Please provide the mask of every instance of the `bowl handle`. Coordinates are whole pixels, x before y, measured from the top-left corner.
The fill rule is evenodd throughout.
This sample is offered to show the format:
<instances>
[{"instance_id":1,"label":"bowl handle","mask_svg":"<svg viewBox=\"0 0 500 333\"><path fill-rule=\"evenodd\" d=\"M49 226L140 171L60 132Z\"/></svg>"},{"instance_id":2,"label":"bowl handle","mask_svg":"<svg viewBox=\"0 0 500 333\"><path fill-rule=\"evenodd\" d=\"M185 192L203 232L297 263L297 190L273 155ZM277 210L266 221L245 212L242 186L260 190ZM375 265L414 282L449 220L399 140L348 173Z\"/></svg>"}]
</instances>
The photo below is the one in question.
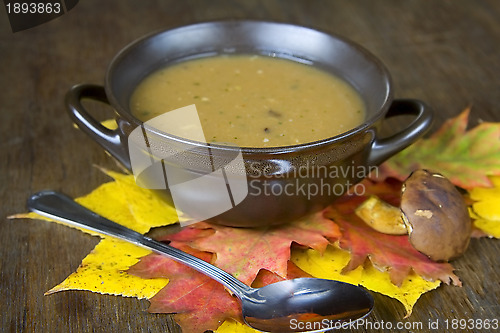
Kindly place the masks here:
<instances>
[{"instance_id":1,"label":"bowl handle","mask_svg":"<svg viewBox=\"0 0 500 333\"><path fill-rule=\"evenodd\" d=\"M131 171L130 161L127 147L127 143L123 141L120 130L119 129L113 130L107 128L94 118L90 114L83 106L81 100L85 98L109 104L104 87L98 85L86 84L80 84L72 87L67 93L65 97L65 103L71 118L78 127L100 145L126 168Z\"/></svg>"},{"instance_id":2,"label":"bowl handle","mask_svg":"<svg viewBox=\"0 0 500 333\"><path fill-rule=\"evenodd\" d=\"M413 115L417 117L404 129L397 133L385 138L377 139L373 142L371 151L368 158L368 165L378 165L410 145L427 132L431 125L433 120L433 114L431 108L421 101L413 99L395 99L384 117L388 118L401 115Z\"/></svg>"}]
</instances>

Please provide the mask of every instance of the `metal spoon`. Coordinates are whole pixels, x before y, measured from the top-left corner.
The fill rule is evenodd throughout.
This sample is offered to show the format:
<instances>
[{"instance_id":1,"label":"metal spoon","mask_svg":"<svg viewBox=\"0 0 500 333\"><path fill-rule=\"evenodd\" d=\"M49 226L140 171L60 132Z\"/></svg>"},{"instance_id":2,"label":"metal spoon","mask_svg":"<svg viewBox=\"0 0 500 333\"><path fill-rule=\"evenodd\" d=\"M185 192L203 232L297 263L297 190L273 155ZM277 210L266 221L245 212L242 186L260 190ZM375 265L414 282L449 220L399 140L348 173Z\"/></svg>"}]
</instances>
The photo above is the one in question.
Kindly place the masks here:
<instances>
[{"instance_id":1,"label":"metal spoon","mask_svg":"<svg viewBox=\"0 0 500 333\"><path fill-rule=\"evenodd\" d=\"M357 286L337 281L312 278L301 278L274 283L261 288L252 288L246 285L228 273L204 261L166 244L154 240L107 219L85 208L63 194L52 191L42 191L29 198L28 203L29 209L41 215L79 227L122 239L164 255L188 266L210 277L224 285L236 295L241 302L243 318L248 325L257 330L267 332L319 332L334 328L340 328L364 317L370 313L373 307L373 299L370 293Z\"/></svg>"}]
</instances>

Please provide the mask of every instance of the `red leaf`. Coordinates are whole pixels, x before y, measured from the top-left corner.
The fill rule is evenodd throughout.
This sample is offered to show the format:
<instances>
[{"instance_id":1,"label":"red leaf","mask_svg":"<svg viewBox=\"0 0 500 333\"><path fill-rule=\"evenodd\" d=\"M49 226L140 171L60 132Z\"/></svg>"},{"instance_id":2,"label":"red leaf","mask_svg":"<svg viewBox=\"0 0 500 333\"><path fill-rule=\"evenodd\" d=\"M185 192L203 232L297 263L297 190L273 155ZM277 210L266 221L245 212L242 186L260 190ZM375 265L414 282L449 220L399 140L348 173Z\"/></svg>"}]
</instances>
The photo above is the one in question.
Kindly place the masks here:
<instances>
[{"instance_id":1,"label":"red leaf","mask_svg":"<svg viewBox=\"0 0 500 333\"><path fill-rule=\"evenodd\" d=\"M141 258L140 261L128 269L127 273L146 278L169 278L172 276L176 276L180 274L186 274L186 265L180 263L176 261L155 253L151 253L151 254ZM204 252L195 250L183 243L179 242L171 242L170 245L195 256L210 263L213 256L213 253ZM197 272L193 270L192 272Z\"/></svg>"},{"instance_id":2,"label":"red leaf","mask_svg":"<svg viewBox=\"0 0 500 333\"><path fill-rule=\"evenodd\" d=\"M290 248L293 242L323 252L330 242L327 238L339 238L340 232L337 225L330 220L323 217L322 212L309 218L278 227L253 229L234 228L221 226L210 226L216 231L213 235L197 239L189 243L189 245L200 250L216 253L215 265L230 273L246 284L252 284L260 269L266 269L283 277L287 277L287 264L290 257ZM194 227L206 228L207 224L202 224Z\"/></svg>"},{"instance_id":3,"label":"red leaf","mask_svg":"<svg viewBox=\"0 0 500 333\"><path fill-rule=\"evenodd\" d=\"M250 285L261 286L288 278L303 277L309 276L288 260L290 256L290 246L294 242L323 252L329 243L328 238L336 238L340 236L340 231L337 225L321 213L302 221L279 227L253 230L224 227L201 223L189 226L174 234L166 235L162 239L171 241L171 245L207 261L217 258L215 265L235 275L235 270L241 272L239 279ZM202 332L206 330L214 330L227 318L241 320L239 302L217 282L175 261L156 254L151 254L129 269L129 273L146 278L165 277L169 278L169 284L151 299L150 312L175 313L174 318L186 332ZM192 249L193 245L200 249Z\"/></svg>"},{"instance_id":4,"label":"red leaf","mask_svg":"<svg viewBox=\"0 0 500 333\"><path fill-rule=\"evenodd\" d=\"M419 275L429 280L433 281L438 279L448 284L452 281L456 285L461 285L459 278L453 273L454 269L449 263L436 263L413 248L407 236L398 236L388 235L375 231L354 214L355 208L371 195L376 195L394 205L398 205L401 183L392 181L391 182L373 183L366 181L362 183L366 192L361 195L347 195L336 201L334 205L330 206L326 214L338 224L342 231L342 237L339 242L340 247L351 252L351 260L344 270L347 271L352 270L363 264L368 257L374 265L381 270L389 270L392 282L396 285L400 285L412 269Z\"/></svg>"},{"instance_id":5,"label":"red leaf","mask_svg":"<svg viewBox=\"0 0 500 333\"><path fill-rule=\"evenodd\" d=\"M176 321L182 328L184 332L203 332L207 330L216 330L226 319L231 318L241 321L241 310L237 298L230 295L221 284L210 278L195 271L171 279L168 285L152 298L150 300L151 304L149 311L155 313L175 313L174 317Z\"/></svg>"},{"instance_id":6,"label":"red leaf","mask_svg":"<svg viewBox=\"0 0 500 333\"><path fill-rule=\"evenodd\" d=\"M149 254L129 269L128 273L145 278L151 278L166 277L170 279L166 287L150 299L151 304L148 312L157 313L174 313L175 320L181 326L185 332L203 332L207 330L216 330L224 320L230 318L241 321L241 312L239 301L228 292L221 284L189 267L164 256L156 254ZM211 260L214 254L195 250L183 243L172 241L171 245L207 261Z\"/></svg>"},{"instance_id":7,"label":"red leaf","mask_svg":"<svg viewBox=\"0 0 500 333\"><path fill-rule=\"evenodd\" d=\"M394 205L399 205L401 182L388 178L385 182L374 183L366 180L362 183L365 192L360 195L347 195L339 199L331 206L322 212L297 222L282 226L262 229L240 229L200 223L191 225L174 234L167 235L162 238L171 241L171 245L211 262L239 278L242 282L258 287L283 280L308 275L289 261L291 245L295 244L312 248L323 252L328 244L338 241L341 247L351 251L351 260L345 270L355 269L369 258L377 268L390 271L392 281L399 285L412 269L418 274L430 280L438 279L459 285L460 281L453 273L453 267L448 264L441 264L433 262L413 248L405 236L391 236L382 234L373 230L362 222L354 213L354 209L370 195L374 194ZM151 300L150 312L174 313L174 318L186 332L202 332L206 330L214 330L226 319L231 318L241 320L239 301L233 297L220 284L185 266L174 261L158 255L153 254L141 259L129 272L144 277L167 277L171 282Z\"/></svg>"},{"instance_id":8,"label":"red leaf","mask_svg":"<svg viewBox=\"0 0 500 333\"><path fill-rule=\"evenodd\" d=\"M340 242L340 248L351 250L351 260L345 270L346 271L354 269L363 264L366 258L370 259L374 266L383 271L388 270L392 281L396 285L400 286L412 269L419 275L428 280L433 281L438 279L448 284L452 281L456 285L461 285L459 278L453 273L454 269L449 263L437 263L431 260L426 256L415 250L408 240L408 236L400 236L386 235L375 231L368 226L363 222L356 219L350 219L350 221L336 220L340 225L343 231L343 237Z\"/></svg>"},{"instance_id":9,"label":"red leaf","mask_svg":"<svg viewBox=\"0 0 500 333\"><path fill-rule=\"evenodd\" d=\"M127 272L145 278L151 278L166 277L170 279L169 284L151 299L149 312L156 313L173 313L175 320L185 332L204 332L208 330L216 330L224 320L231 318L242 322L241 309L238 299L230 295L221 284L202 274L186 266L164 256L153 253L143 258ZM252 286L256 288L284 280L278 275L263 269L258 274ZM204 260L209 261L213 254L195 250L184 244L173 242L175 246ZM309 277L311 276L289 261L288 265L287 278ZM173 237L188 239L185 234L180 237ZM196 235L196 232L187 232L192 235Z\"/></svg>"}]
</instances>

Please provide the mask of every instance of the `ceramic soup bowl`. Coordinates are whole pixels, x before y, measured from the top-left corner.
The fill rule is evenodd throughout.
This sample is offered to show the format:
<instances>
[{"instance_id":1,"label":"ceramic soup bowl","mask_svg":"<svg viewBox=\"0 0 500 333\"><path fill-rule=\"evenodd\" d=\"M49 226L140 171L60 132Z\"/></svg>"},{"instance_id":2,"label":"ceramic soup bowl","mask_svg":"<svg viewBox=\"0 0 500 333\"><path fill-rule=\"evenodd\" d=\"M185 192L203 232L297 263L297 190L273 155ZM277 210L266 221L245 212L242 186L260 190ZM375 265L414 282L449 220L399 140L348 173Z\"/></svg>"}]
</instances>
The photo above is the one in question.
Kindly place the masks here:
<instances>
[{"instance_id":1,"label":"ceramic soup bowl","mask_svg":"<svg viewBox=\"0 0 500 333\"><path fill-rule=\"evenodd\" d=\"M426 132L432 121L432 111L425 103L412 99L393 99L390 75L382 63L362 47L341 37L295 25L256 21L220 21L188 25L148 35L128 45L112 61L107 72L104 86L82 84L72 87L66 97L66 105L73 120L79 127L130 171L134 169L129 142L130 136L136 128L146 128L130 111L129 100L137 85L149 74L158 69L183 60L222 54L254 54L285 58L314 66L342 78L355 88L366 105L366 118L360 125L341 134L318 141L288 146L265 148L240 147L211 144L208 150L206 143L191 140L152 129L147 145L153 143L165 151L180 146L184 152L180 158L170 158L166 164L159 160L142 169L141 181L167 200L171 200L174 186L177 192L173 202L184 202L184 208L193 221L203 219L213 223L243 227L256 227L287 223L321 210L347 191L364 191L359 182L385 160L414 142ZM196 181L209 176L206 169L191 161L203 160L221 161L216 169L223 169L238 156L242 158L244 176L236 186L226 177L216 177L215 182L226 180L222 187L184 186L181 181L173 182L167 176L164 182L158 180L158 166L167 164L189 175L187 179ZM113 130L103 127L83 106L81 101L85 98L108 103L114 110L118 128ZM381 136L380 129L384 120L399 115L413 116L411 122L388 136ZM144 156L151 154L145 145Z\"/></svg>"}]
</instances>

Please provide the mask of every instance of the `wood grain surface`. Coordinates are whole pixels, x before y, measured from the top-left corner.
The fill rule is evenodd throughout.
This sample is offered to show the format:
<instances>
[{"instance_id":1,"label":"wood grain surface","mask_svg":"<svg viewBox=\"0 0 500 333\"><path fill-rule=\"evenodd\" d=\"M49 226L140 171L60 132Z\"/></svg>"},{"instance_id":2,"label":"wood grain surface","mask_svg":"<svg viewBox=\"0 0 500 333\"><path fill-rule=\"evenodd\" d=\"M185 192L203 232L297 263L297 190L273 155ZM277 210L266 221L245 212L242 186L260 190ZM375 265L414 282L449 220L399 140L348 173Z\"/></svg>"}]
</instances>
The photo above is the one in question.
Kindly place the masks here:
<instances>
[{"instance_id":1,"label":"wood grain surface","mask_svg":"<svg viewBox=\"0 0 500 333\"><path fill-rule=\"evenodd\" d=\"M63 105L64 95L69 87L81 82L102 84L107 66L114 55L129 42L153 31L196 22L232 18L249 18L294 23L342 35L364 46L382 60L392 73L396 97L419 98L433 107L436 115L435 128L468 106L472 106L472 125L482 121L500 121L500 4L497 0L375 1L335 1L331 0L297 1L246 1L242 0L180 1L84 0L62 17L28 30L12 33L4 7L0 6L0 297L0 332L181 332L170 316L147 313L148 301L75 291L63 292L48 296L42 294L66 278L97 243L97 239L59 225L25 220L7 220L5 216L26 211L25 201L32 192L46 188L61 190L72 196L86 194L108 179L94 165L116 168L115 164L95 143L73 127ZM473 240L466 255L454 262L464 287L445 286L421 296L410 318L404 320L404 309L398 302L376 294L376 307L369 320L373 322L422 323L422 328L390 330L394 332L454 332L444 329L444 320L500 320L500 241L489 239ZM111 115L109 108L94 106L96 112L103 120ZM384 332L384 329L361 327L355 332ZM427 323L441 320L439 329L431 330ZM465 329L460 332L490 332L483 329Z\"/></svg>"}]
</instances>

